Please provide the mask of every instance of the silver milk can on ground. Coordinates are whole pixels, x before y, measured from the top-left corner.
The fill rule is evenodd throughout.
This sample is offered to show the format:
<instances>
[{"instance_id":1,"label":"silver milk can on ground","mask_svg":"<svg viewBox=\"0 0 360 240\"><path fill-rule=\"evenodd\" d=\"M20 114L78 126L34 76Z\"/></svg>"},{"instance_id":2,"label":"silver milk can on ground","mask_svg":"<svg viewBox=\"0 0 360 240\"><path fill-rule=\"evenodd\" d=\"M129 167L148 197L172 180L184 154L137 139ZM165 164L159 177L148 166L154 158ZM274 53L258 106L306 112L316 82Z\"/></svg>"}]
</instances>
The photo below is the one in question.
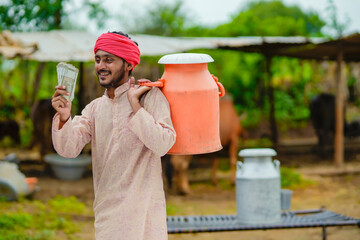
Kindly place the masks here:
<instances>
[{"instance_id":1,"label":"silver milk can on ground","mask_svg":"<svg viewBox=\"0 0 360 240\"><path fill-rule=\"evenodd\" d=\"M276 155L275 150L268 148L263 148L261 149L245 149L239 152L239 156L244 158L244 162L238 161L236 175L236 190L237 212L237 219L239 223L248 224L256 224L279 223L281 220L281 208L280 193L281 189L280 176L280 162L277 160L272 161L272 157Z\"/></svg>"}]
</instances>

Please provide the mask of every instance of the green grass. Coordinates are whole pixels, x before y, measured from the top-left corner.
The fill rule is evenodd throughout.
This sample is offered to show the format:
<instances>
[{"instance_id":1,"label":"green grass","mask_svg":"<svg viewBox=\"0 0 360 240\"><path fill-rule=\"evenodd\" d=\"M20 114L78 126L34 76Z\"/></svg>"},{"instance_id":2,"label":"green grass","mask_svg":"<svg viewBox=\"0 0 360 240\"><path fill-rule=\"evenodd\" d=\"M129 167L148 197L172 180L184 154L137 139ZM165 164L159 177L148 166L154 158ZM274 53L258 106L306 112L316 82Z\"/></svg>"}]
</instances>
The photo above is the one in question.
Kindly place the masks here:
<instances>
[{"instance_id":1,"label":"green grass","mask_svg":"<svg viewBox=\"0 0 360 240\"><path fill-rule=\"evenodd\" d=\"M281 178L281 187L284 188L288 188L293 189L301 187L305 187L310 185L314 183L310 180L306 179L303 178L301 174L295 171L294 169L286 167L282 167L280 168Z\"/></svg>"},{"instance_id":2,"label":"green grass","mask_svg":"<svg viewBox=\"0 0 360 240\"><path fill-rule=\"evenodd\" d=\"M80 225L72 220L71 215L78 214L83 214L87 210L85 205L79 201L74 197L66 197L58 196L46 202L42 202L37 200L32 201L21 199L17 202L1 202L0 209L0 240L34 240L57 239L64 239L58 236L66 236L71 240L73 234L80 231Z\"/></svg>"}]
</instances>

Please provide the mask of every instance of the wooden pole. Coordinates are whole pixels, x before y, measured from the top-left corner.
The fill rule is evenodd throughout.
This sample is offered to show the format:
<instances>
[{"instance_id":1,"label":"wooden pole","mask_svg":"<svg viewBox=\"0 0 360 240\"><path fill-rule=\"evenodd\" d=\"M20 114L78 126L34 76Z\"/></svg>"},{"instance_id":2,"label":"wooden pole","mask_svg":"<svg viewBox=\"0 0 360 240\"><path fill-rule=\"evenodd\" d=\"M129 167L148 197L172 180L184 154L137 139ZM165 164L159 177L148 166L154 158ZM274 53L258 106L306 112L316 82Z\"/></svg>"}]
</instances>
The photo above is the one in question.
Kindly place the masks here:
<instances>
[{"instance_id":1,"label":"wooden pole","mask_svg":"<svg viewBox=\"0 0 360 240\"><path fill-rule=\"evenodd\" d=\"M38 62L35 76L33 90L31 100L31 105L33 105L36 100L36 95L38 92L38 91L40 84L44 69L46 65L46 62Z\"/></svg>"},{"instance_id":2,"label":"wooden pole","mask_svg":"<svg viewBox=\"0 0 360 240\"><path fill-rule=\"evenodd\" d=\"M79 64L79 69L78 84L79 88L78 91L78 96L77 94L78 100L78 107L77 114L81 114L81 112L85 106L84 91L85 91L84 86L84 64L85 63L81 62Z\"/></svg>"},{"instance_id":3,"label":"wooden pole","mask_svg":"<svg viewBox=\"0 0 360 240\"><path fill-rule=\"evenodd\" d=\"M335 129L335 137L334 144L335 148L334 153L334 162L336 167L342 168L344 165L344 88L343 65L343 50L340 42L338 50L337 62L336 81L337 86L336 91L336 99L335 120L336 124Z\"/></svg>"},{"instance_id":4,"label":"wooden pole","mask_svg":"<svg viewBox=\"0 0 360 240\"><path fill-rule=\"evenodd\" d=\"M30 103L29 98L29 86L31 83L30 84L29 67L29 60L23 60L23 79L24 84L23 93L23 99L22 104L24 104L26 105Z\"/></svg>"},{"instance_id":5,"label":"wooden pole","mask_svg":"<svg viewBox=\"0 0 360 240\"><path fill-rule=\"evenodd\" d=\"M275 116L275 108L274 91L272 81L271 71L272 57L271 55L265 55L266 61L266 69L268 86L267 86L270 109L269 117L271 132L271 139L274 145L275 150L276 149L278 144L278 137L277 126Z\"/></svg>"}]
</instances>

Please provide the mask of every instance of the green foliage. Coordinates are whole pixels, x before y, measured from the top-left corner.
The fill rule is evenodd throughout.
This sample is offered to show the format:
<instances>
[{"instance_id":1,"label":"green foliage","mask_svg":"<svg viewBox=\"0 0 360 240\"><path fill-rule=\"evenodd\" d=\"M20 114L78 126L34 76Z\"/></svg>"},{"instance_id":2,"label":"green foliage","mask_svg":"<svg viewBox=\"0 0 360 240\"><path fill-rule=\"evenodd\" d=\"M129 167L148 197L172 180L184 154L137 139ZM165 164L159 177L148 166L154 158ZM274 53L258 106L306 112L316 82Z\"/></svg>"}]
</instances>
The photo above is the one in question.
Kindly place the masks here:
<instances>
[{"instance_id":1,"label":"green foliage","mask_svg":"<svg viewBox=\"0 0 360 240\"><path fill-rule=\"evenodd\" d=\"M166 209L167 215L174 215L178 214L179 209L178 208L176 205L170 204L166 204Z\"/></svg>"},{"instance_id":2,"label":"green foliage","mask_svg":"<svg viewBox=\"0 0 360 240\"><path fill-rule=\"evenodd\" d=\"M187 19L186 14L182 10L182 4L183 4L181 0L177 0L172 4L166 3L158 1L151 7L145 15L137 19L132 32L137 32L145 34L155 35L170 36L181 36L183 32Z\"/></svg>"},{"instance_id":3,"label":"green foliage","mask_svg":"<svg viewBox=\"0 0 360 240\"><path fill-rule=\"evenodd\" d=\"M20 133L21 145L24 146L29 146L30 143L32 139L33 127L33 123L31 119L27 117L27 118L24 119L20 128ZM26 114L26 116L29 116L29 114Z\"/></svg>"},{"instance_id":4,"label":"green foliage","mask_svg":"<svg viewBox=\"0 0 360 240\"><path fill-rule=\"evenodd\" d=\"M58 213L80 214L84 212L85 206L84 204L78 201L76 197L73 196L69 197L57 196L57 197L48 201L48 203L52 209Z\"/></svg>"},{"instance_id":5,"label":"green foliage","mask_svg":"<svg viewBox=\"0 0 360 240\"><path fill-rule=\"evenodd\" d=\"M240 147L245 149L246 148L268 148L273 147L273 143L272 142L269 138L263 137L256 139L249 139L245 141L241 145Z\"/></svg>"},{"instance_id":6,"label":"green foliage","mask_svg":"<svg viewBox=\"0 0 360 240\"><path fill-rule=\"evenodd\" d=\"M250 109L246 109L247 117L241 122L242 126L246 129L253 128L257 127L264 117L265 119L266 117L261 110L262 109L256 108L248 108Z\"/></svg>"},{"instance_id":7,"label":"green foliage","mask_svg":"<svg viewBox=\"0 0 360 240\"><path fill-rule=\"evenodd\" d=\"M349 16L345 16L345 21L343 22L340 21L338 16L337 13L337 8L333 0L328 0L328 5L326 9L327 14L329 17L329 22L328 26L329 34L327 34L331 37L337 38L342 36L348 26L350 21L348 17Z\"/></svg>"},{"instance_id":8,"label":"green foliage","mask_svg":"<svg viewBox=\"0 0 360 240\"><path fill-rule=\"evenodd\" d=\"M98 28L102 28L105 24L107 17L107 12L105 8L102 5L101 0L100 2L96 2L91 0L86 0L84 6L86 8L88 8L88 16L90 20L96 20L96 25L97 23Z\"/></svg>"},{"instance_id":9,"label":"green foliage","mask_svg":"<svg viewBox=\"0 0 360 240\"><path fill-rule=\"evenodd\" d=\"M316 12L305 12L297 6L287 6L279 0L274 0L272 1L250 1L245 8L232 18L231 22L218 26L212 29L206 29L196 26L189 28L187 35L201 34L201 36L221 36L225 37L248 36L293 36L297 35L308 36L321 36L321 30L325 23Z\"/></svg>"},{"instance_id":10,"label":"green foliage","mask_svg":"<svg viewBox=\"0 0 360 240\"><path fill-rule=\"evenodd\" d=\"M0 29L8 29L12 31L20 31L43 30L60 29L61 17L64 13L62 7L62 2L66 0L12 0L3 2L0 8Z\"/></svg>"},{"instance_id":11,"label":"green foliage","mask_svg":"<svg viewBox=\"0 0 360 240\"><path fill-rule=\"evenodd\" d=\"M4 214L0 215L0 229L10 229L14 230L17 227L27 228L29 227L32 220L33 220L31 215L27 213L20 214L12 213L10 214Z\"/></svg>"},{"instance_id":12,"label":"green foliage","mask_svg":"<svg viewBox=\"0 0 360 240\"><path fill-rule=\"evenodd\" d=\"M78 17L79 11L86 11L90 22L95 22L99 28L103 27L106 20L107 13L105 9L102 5L102 2L98 0L84 0L81 7L75 7L74 0L10 0L6 1L3 1L0 7L0 30L21 31L42 31L67 28L68 29L78 28L78 23L69 19L72 16ZM67 8L65 7L69 4L71 7Z\"/></svg>"},{"instance_id":13,"label":"green foliage","mask_svg":"<svg viewBox=\"0 0 360 240\"><path fill-rule=\"evenodd\" d=\"M297 173L294 169L286 167L282 167L280 168L281 180L281 187L284 188L290 188L294 189L294 188L307 186L313 183L309 180L307 180L302 177L301 174Z\"/></svg>"},{"instance_id":14,"label":"green foliage","mask_svg":"<svg viewBox=\"0 0 360 240\"><path fill-rule=\"evenodd\" d=\"M70 237L75 233L79 231L79 225L72 221L71 216L73 214L79 214L84 213L85 205L77 200L75 197L66 198L58 195L55 199L51 199L46 203L35 201L21 200L20 203L9 208L10 203L2 203L0 210L0 240L11 240L15 239L24 240L34 240L57 239L57 236L61 231ZM31 212L26 211L25 209L31 209Z\"/></svg>"}]
</instances>

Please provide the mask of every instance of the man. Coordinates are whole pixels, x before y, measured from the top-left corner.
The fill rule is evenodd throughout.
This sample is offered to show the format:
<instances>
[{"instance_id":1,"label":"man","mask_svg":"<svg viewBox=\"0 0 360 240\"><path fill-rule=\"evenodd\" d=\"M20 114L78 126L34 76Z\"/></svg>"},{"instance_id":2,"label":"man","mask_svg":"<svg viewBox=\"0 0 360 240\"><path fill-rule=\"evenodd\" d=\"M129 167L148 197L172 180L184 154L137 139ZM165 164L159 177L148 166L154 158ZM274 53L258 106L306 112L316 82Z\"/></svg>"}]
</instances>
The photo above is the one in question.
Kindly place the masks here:
<instances>
[{"instance_id":1,"label":"man","mask_svg":"<svg viewBox=\"0 0 360 240\"><path fill-rule=\"evenodd\" d=\"M70 95L65 90L64 86L57 86L51 102L57 112L53 120L52 138L55 149L61 156L73 158L80 153L85 144L91 141L92 147L92 163L95 198L94 202L95 226L95 238L103 240L112 239L137 240L143 239L150 240L156 240L167 239L166 214L166 209L161 170L161 156L165 155L175 142L176 135L171 122L169 104L160 89L143 86L135 86L135 78L129 76L132 70L140 62L140 52L136 43L125 34L116 32L102 34L97 40L94 48L95 58L95 69L100 85L106 89L103 96L94 100L84 108L80 116L76 116L72 119L70 115L71 103L60 95L65 94ZM150 81L143 79L138 81Z\"/></svg>"}]
</instances>

